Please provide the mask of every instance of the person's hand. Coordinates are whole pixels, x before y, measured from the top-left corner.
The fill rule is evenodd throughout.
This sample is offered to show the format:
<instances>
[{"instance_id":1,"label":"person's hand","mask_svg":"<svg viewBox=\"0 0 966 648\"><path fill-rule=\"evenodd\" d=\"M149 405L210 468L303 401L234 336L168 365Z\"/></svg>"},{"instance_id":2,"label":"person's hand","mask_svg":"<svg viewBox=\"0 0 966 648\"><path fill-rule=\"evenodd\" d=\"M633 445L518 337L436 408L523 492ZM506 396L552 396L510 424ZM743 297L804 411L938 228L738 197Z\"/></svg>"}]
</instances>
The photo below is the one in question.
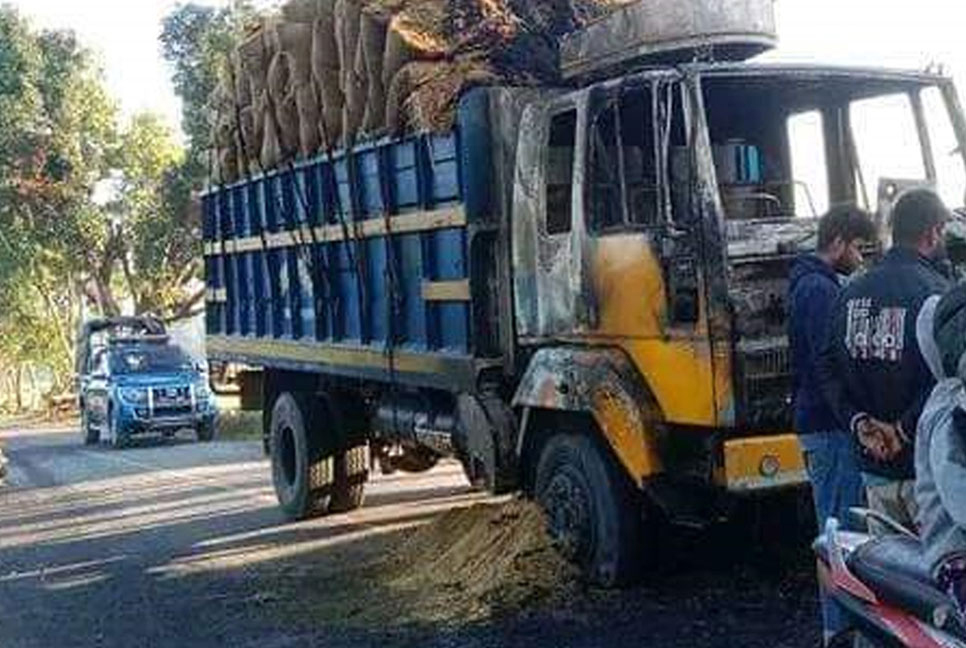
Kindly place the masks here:
<instances>
[{"instance_id":1,"label":"person's hand","mask_svg":"<svg viewBox=\"0 0 966 648\"><path fill-rule=\"evenodd\" d=\"M897 455L902 450L902 442L899 431L895 425L886 423L871 417L863 418L857 425L856 429L858 440L863 449L874 458L879 461L888 461Z\"/></svg>"}]
</instances>

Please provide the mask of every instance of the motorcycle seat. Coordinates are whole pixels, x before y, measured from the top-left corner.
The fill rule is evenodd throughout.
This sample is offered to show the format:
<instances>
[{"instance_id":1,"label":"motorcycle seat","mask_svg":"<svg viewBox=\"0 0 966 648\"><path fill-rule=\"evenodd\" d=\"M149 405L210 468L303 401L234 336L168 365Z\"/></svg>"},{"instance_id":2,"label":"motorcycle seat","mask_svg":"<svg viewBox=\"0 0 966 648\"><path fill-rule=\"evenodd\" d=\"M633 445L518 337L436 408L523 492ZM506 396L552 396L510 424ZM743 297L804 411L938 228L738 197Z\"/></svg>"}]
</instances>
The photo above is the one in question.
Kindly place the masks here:
<instances>
[{"instance_id":1,"label":"motorcycle seat","mask_svg":"<svg viewBox=\"0 0 966 648\"><path fill-rule=\"evenodd\" d=\"M880 600L910 612L927 623L942 627L948 627L950 623L960 627L955 605L945 594L937 588L927 568L919 541L905 536L896 535L876 538L862 545L850 554L847 561L850 571L875 593Z\"/></svg>"}]
</instances>

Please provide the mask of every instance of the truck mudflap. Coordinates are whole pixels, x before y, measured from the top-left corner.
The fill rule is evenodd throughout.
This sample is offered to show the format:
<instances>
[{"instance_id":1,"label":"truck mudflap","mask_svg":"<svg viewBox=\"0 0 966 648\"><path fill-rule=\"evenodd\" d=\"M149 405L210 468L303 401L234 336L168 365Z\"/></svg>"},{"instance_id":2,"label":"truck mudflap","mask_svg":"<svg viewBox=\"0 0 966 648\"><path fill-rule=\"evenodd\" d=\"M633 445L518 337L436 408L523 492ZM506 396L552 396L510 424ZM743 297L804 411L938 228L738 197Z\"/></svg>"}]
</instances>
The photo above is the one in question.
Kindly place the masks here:
<instances>
[{"instance_id":1,"label":"truck mudflap","mask_svg":"<svg viewBox=\"0 0 966 648\"><path fill-rule=\"evenodd\" d=\"M631 360L620 350L609 348L585 349L559 347L541 349L534 354L513 398L513 406L590 414L618 459L634 482L641 486L646 478L662 472L663 468L658 449L656 426L660 413ZM518 448L525 447L525 437L531 432L525 427L520 435Z\"/></svg>"},{"instance_id":2,"label":"truck mudflap","mask_svg":"<svg viewBox=\"0 0 966 648\"><path fill-rule=\"evenodd\" d=\"M733 493L748 493L801 486L809 482L803 454L797 435L793 434L778 434L772 435L730 439L723 441L720 461L715 467L714 480L717 485Z\"/></svg>"}]
</instances>

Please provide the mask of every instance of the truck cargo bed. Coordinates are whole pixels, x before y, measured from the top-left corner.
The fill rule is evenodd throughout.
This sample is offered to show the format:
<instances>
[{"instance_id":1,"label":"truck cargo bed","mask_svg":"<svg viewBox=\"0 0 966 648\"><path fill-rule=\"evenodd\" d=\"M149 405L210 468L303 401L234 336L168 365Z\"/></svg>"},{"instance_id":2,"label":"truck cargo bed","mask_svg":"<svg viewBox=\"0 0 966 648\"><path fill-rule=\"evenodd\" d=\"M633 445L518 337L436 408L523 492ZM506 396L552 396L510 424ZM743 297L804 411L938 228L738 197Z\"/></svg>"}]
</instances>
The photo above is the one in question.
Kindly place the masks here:
<instances>
[{"instance_id":1,"label":"truck cargo bed","mask_svg":"<svg viewBox=\"0 0 966 648\"><path fill-rule=\"evenodd\" d=\"M473 314L489 299L485 278L474 278L474 265L483 273L493 266L492 223L490 208L491 151L485 94L461 104L459 124L452 132L381 141L318 157L224 187L212 188L203 197L204 247L207 288L208 354L214 359L277 368L314 371L453 388L472 382L480 367L499 363L493 327Z\"/></svg>"}]
</instances>

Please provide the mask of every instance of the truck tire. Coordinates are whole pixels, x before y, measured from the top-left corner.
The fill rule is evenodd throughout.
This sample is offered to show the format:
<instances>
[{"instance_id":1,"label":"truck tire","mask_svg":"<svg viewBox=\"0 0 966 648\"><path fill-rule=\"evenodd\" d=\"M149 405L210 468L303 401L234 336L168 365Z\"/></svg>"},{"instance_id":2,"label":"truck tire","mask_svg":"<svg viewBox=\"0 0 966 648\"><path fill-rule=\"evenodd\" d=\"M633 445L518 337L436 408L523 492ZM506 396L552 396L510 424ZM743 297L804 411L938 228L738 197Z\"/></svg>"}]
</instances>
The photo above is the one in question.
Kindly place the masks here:
<instances>
[{"instance_id":1,"label":"truck tire","mask_svg":"<svg viewBox=\"0 0 966 648\"><path fill-rule=\"evenodd\" d=\"M270 437L273 482L280 507L289 519L299 520L326 514L329 505L333 478L333 459L326 455L317 434L310 434L317 410L312 404L309 397L285 392L279 395L272 410Z\"/></svg>"},{"instance_id":2,"label":"truck tire","mask_svg":"<svg viewBox=\"0 0 966 648\"><path fill-rule=\"evenodd\" d=\"M589 436L573 433L558 433L548 439L540 454L534 482L536 499L547 515L548 530L566 557L580 566L588 580L603 587L614 587L632 582L639 574L643 547L639 545L641 534L641 510L639 497L606 452Z\"/></svg>"},{"instance_id":3,"label":"truck tire","mask_svg":"<svg viewBox=\"0 0 966 648\"><path fill-rule=\"evenodd\" d=\"M100 439L100 432L91 425L88 414L84 406L81 413L81 431L85 445L95 445L99 443Z\"/></svg>"},{"instance_id":4,"label":"truck tire","mask_svg":"<svg viewBox=\"0 0 966 648\"><path fill-rule=\"evenodd\" d=\"M329 513L344 513L360 508L364 500L365 484L368 480L369 472L369 450L367 445L357 445L337 454L334 459L334 480L329 508Z\"/></svg>"}]
</instances>

